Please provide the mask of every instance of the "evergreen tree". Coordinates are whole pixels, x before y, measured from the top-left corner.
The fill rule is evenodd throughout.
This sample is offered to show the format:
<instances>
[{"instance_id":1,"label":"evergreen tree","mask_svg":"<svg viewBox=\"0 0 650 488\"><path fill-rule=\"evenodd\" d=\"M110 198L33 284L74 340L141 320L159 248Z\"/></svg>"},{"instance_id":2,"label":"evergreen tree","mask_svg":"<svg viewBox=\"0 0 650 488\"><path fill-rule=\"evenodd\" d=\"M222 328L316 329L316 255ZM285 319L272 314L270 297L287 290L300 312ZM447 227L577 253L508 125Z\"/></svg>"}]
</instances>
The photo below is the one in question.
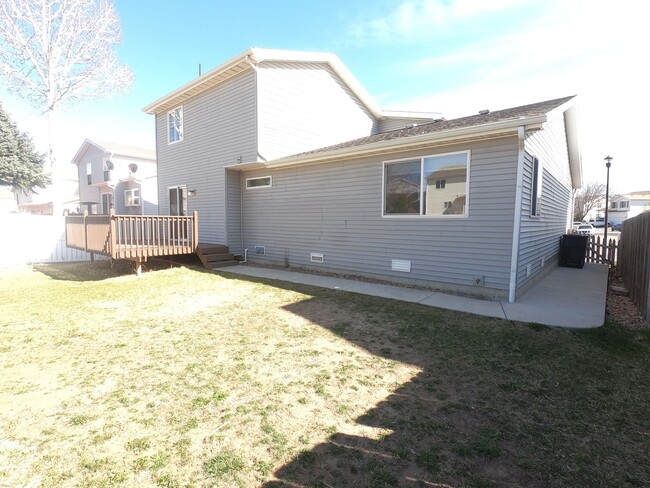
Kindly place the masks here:
<instances>
[{"instance_id":1,"label":"evergreen tree","mask_svg":"<svg viewBox=\"0 0 650 488\"><path fill-rule=\"evenodd\" d=\"M0 185L13 187L16 191L28 191L38 187L43 188L51 182L50 177L43 169L44 156L36 151L29 135L20 131L7 114L0 103Z\"/></svg>"}]
</instances>

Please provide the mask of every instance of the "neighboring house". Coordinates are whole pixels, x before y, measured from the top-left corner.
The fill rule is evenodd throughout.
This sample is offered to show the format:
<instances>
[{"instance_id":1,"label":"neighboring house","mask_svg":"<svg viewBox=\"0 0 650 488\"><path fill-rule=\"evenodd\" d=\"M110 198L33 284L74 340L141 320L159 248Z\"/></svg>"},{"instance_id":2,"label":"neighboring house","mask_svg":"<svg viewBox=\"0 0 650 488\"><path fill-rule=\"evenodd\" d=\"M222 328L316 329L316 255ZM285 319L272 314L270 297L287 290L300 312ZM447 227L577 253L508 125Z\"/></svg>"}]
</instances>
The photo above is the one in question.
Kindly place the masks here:
<instances>
[{"instance_id":1,"label":"neighboring house","mask_svg":"<svg viewBox=\"0 0 650 488\"><path fill-rule=\"evenodd\" d=\"M628 219L636 216L646 211L650 211L650 191L638 191L622 195L618 195L611 198L608 213L608 219L611 224L619 224Z\"/></svg>"},{"instance_id":2,"label":"neighboring house","mask_svg":"<svg viewBox=\"0 0 650 488\"><path fill-rule=\"evenodd\" d=\"M59 202L58 207L57 214L61 216L63 212L75 212L79 204L77 179L74 171L66 166L61 169L56 184L56 189L54 182L45 188L36 188L31 191L17 191L15 195L18 207L18 212L42 215L52 215L54 212L54 204L55 200Z\"/></svg>"},{"instance_id":3,"label":"neighboring house","mask_svg":"<svg viewBox=\"0 0 650 488\"><path fill-rule=\"evenodd\" d=\"M560 235L571 225L572 190L582 185L574 96L451 120L441 119L439 114L383 112L337 57L332 54L250 49L144 108L145 112L155 114L160 213L184 214L198 210L200 242L226 244L235 255L247 252L252 261L351 273L513 300L557 265Z\"/></svg>"},{"instance_id":4,"label":"neighboring house","mask_svg":"<svg viewBox=\"0 0 650 488\"><path fill-rule=\"evenodd\" d=\"M152 215L158 213L158 197L156 173L156 159L154 150L118 144L96 142L86 139L81 146L72 160L77 168L80 211L86 210L91 214L108 214L112 208L117 214L132 215Z\"/></svg>"}]
</instances>

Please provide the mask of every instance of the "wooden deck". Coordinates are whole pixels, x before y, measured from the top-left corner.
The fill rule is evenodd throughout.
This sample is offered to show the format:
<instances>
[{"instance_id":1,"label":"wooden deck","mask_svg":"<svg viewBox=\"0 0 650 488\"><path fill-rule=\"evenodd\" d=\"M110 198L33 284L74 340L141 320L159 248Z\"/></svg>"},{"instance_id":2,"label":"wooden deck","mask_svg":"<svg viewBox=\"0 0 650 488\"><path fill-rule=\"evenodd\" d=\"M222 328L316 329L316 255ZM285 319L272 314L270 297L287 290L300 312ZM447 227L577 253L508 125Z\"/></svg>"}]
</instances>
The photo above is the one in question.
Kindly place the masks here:
<instances>
[{"instance_id":1,"label":"wooden deck","mask_svg":"<svg viewBox=\"0 0 650 488\"><path fill-rule=\"evenodd\" d=\"M198 213L194 212L192 216L130 215L116 215L113 210L109 215L89 215L85 212L81 215L70 215L66 217L66 247L82 250L91 253L109 256L114 259L134 259L138 265L150 257L189 254L195 253L198 246Z\"/></svg>"}]
</instances>

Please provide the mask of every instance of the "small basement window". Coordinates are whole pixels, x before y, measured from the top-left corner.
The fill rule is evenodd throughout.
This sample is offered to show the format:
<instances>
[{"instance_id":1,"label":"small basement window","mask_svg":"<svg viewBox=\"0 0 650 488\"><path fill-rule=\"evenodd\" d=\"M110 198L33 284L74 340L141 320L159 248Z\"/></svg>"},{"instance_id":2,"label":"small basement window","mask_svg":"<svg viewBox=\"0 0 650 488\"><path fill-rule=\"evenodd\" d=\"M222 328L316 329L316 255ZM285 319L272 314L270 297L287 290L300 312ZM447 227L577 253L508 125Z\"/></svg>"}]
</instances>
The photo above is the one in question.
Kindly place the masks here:
<instances>
[{"instance_id":1,"label":"small basement window","mask_svg":"<svg viewBox=\"0 0 650 488\"><path fill-rule=\"evenodd\" d=\"M246 178L246 188L251 189L265 187L272 187L272 176L264 176L266 177L250 178Z\"/></svg>"},{"instance_id":2,"label":"small basement window","mask_svg":"<svg viewBox=\"0 0 650 488\"><path fill-rule=\"evenodd\" d=\"M133 189L125 190L125 206L140 206L140 189L137 188Z\"/></svg>"}]
</instances>

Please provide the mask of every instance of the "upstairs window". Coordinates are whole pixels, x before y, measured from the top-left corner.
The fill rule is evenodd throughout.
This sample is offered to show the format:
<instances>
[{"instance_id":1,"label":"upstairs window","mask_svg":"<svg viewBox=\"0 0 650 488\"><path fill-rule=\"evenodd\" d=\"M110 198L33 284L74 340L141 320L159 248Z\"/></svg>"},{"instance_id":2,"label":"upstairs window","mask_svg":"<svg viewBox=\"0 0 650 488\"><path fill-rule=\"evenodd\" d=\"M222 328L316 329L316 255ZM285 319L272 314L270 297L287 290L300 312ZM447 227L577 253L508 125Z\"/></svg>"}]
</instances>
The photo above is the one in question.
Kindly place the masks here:
<instances>
[{"instance_id":1,"label":"upstairs window","mask_svg":"<svg viewBox=\"0 0 650 488\"><path fill-rule=\"evenodd\" d=\"M629 207L629 201L621 201L619 207L622 209L628 209Z\"/></svg>"},{"instance_id":2,"label":"upstairs window","mask_svg":"<svg viewBox=\"0 0 650 488\"><path fill-rule=\"evenodd\" d=\"M177 142L183 141L183 110L182 106L173 110L168 113L168 135L170 144Z\"/></svg>"},{"instance_id":3,"label":"upstairs window","mask_svg":"<svg viewBox=\"0 0 650 488\"><path fill-rule=\"evenodd\" d=\"M469 185L469 169L470 151L459 152L436 155L406 161L386 162L384 166L384 186L383 197L384 201L383 216L467 216L467 197Z\"/></svg>"},{"instance_id":4,"label":"upstairs window","mask_svg":"<svg viewBox=\"0 0 650 488\"><path fill-rule=\"evenodd\" d=\"M105 161L103 164L103 181L107 182L110 181L111 177L111 171L114 167L112 162L110 161Z\"/></svg>"},{"instance_id":5,"label":"upstairs window","mask_svg":"<svg viewBox=\"0 0 650 488\"><path fill-rule=\"evenodd\" d=\"M531 197L531 216L540 216L542 194L542 165L537 157L533 157Z\"/></svg>"},{"instance_id":6,"label":"upstairs window","mask_svg":"<svg viewBox=\"0 0 650 488\"><path fill-rule=\"evenodd\" d=\"M92 166L91 162L87 162L86 165L86 169L87 183L88 185L92 184Z\"/></svg>"},{"instance_id":7,"label":"upstairs window","mask_svg":"<svg viewBox=\"0 0 650 488\"><path fill-rule=\"evenodd\" d=\"M618 206L617 202L611 202L610 208L612 209L616 209Z\"/></svg>"}]
</instances>

